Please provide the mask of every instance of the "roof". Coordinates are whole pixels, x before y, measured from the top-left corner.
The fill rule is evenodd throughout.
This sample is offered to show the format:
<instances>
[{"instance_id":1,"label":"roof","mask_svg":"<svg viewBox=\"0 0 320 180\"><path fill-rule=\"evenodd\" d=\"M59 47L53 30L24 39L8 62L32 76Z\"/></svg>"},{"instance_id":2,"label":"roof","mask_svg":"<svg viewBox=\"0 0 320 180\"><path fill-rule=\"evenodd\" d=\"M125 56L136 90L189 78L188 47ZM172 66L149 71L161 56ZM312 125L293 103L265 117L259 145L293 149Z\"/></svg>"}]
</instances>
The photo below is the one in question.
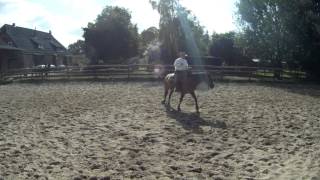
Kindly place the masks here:
<instances>
[{"instance_id":1,"label":"roof","mask_svg":"<svg viewBox=\"0 0 320 180\"><path fill-rule=\"evenodd\" d=\"M6 44L8 43L5 43L0 37L0 50L22 50L8 45Z\"/></svg>"},{"instance_id":2,"label":"roof","mask_svg":"<svg viewBox=\"0 0 320 180\"><path fill-rule=\"evenodd\" d=\"M0 33L5 34L10 38L13 44L13 47L16 48L22 49L27 53L32 53L36 52L38 53L59 54L68 54L66 48L53 37L51 33L44 32L26 28L5 24L1 29Z\"/></svg>"},{"instance_id":3,"label":"roof","mask_svg":"<svg viewBox=\"0 0 320 180\"><path fill-rule=\"evenodd\" d=\"M17 48L7 45L1 45L0 43L0 50L16 50L21 51L22 49Z\"/></svg>"}]
</instances>

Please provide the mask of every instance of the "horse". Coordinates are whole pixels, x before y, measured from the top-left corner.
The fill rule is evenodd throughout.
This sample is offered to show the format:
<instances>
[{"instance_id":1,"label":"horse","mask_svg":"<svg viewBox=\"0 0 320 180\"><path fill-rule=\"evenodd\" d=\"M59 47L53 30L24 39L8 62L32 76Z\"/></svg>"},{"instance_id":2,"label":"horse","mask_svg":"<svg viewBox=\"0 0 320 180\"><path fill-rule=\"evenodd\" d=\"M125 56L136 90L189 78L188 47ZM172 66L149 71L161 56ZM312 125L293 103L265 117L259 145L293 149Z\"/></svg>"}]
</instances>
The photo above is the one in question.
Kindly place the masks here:
<instances>
[{"instance_id":1,"label":"horse","mask_svg":"<svg viewBox=\"0 0 320 180\"><path fill-rule=\"evenodd\" d=\"M180 98L179 103L177 109L178 111L182 111L181 110L180 106L183 99L186 94L190 94L193 98L195 102L196 110L197 113L199 113L199 108L197 98L195 92L195 91L200 83L204 82L212 89L214 88L214 84L212 79L210 75L206 73L201 73L193 74L189 72L187 77L185 86L181 88L180 94ZM169 107L170 105L171 97L176 88L175 79L175 75L174 73L170 73L165 76L164 81L164 88L165 90L164 95L164 99L161 104L166 104L167 96L169 92L169 98L167 104Z\"/></svg>"}]
</instances>

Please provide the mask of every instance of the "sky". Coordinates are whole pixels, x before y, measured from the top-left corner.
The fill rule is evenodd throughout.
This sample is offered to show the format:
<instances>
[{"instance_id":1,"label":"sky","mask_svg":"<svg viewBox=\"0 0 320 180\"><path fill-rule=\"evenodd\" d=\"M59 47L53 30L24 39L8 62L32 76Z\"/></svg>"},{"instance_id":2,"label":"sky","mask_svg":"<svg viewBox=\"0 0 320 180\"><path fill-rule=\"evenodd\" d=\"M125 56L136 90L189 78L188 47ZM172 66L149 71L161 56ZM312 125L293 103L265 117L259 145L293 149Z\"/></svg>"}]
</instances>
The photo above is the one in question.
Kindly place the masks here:
<instances>
[{"instance_id":1,"label":"sky","mask_svg":"<svg viewBox=\"0 0 320 180\"><path fill-rule=\"evenodd\" d=\"M75 42L79 39L83 39L82 36L83 33L82 28L87 26L88 22L94 22L98 14L100 14L103 8L108 5L125 7L131 12L133 24L138 24L139 32L152 26L158 27L159 19L159 15L157 11L153 10L148 0L63 0L0 0L0 25L16 23L16 26L40 30L48 33L51 29L53 36L66 47L70 44ZM234 17L235 5L236 0L181 0L181 4L191 11L210 34L213 32L221 33L236 29Z\"/></svg>"}]
</instances>

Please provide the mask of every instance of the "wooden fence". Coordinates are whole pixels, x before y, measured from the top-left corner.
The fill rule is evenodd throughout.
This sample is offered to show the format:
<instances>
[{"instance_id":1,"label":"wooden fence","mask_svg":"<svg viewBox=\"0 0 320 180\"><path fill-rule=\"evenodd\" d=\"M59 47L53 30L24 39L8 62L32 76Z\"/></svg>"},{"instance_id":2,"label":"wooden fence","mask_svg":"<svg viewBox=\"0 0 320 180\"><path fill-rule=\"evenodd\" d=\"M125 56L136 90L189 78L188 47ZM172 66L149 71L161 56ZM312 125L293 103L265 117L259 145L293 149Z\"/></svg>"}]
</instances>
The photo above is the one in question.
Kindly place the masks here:
<instances>
[{"instance_id":1,"label":"wooden fence","mask_svg":"<svg viewBox=\"0 0 320 180\"><path fill-rule=\"evenodd\" d=\"M42 68L44 69L36 68L14 69L0 74L2 79L21 80L36 79L34 80L45 79L80 79L97 78L101 79L106 78L120 78L124 79L139 78L144 78L161 79L164 75L168 73L173 72L174 67L170 65L146 65L141 64L137 65L94 65L81 67L77 66L67 66L63 68ZM257 67L233 66L205 66L192 66L191 69L192 73L199 72L207 72L213 75L217 79L221 79L227 76L245 77L249 79L254 78L273 78L273 73L276 71L281 72L281 78L305 78L305 73L298 71L289 71L277 68Z\"/></svg>"}]
</instances>

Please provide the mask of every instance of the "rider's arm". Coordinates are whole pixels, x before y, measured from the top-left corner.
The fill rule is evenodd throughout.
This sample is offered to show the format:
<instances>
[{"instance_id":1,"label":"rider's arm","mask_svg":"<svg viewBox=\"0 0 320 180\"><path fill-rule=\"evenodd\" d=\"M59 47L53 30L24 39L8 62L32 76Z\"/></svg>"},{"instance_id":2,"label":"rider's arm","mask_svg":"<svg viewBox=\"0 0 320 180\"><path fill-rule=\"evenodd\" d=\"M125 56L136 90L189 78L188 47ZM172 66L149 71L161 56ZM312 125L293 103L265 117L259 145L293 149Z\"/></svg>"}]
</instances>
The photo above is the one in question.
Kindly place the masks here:
<instances>
[{"instance_id":1,"label":"rider's arm","mask_svg":"<svg viewBox=\"0 0 320 180\"><path fill-rule=\"evenodd\" d=\"M177 65L177 60L179 59L177 59L175 60L173 65L176 67Z\"/></svg>"},{"instance_id":2,"label":"rider's arm","mask_svg":"<svg viewBox=\"0 0 320 180\"><path fill-rule=\"evenodd\" d=\"M190 67L187 60L185 60L185 63L186 69L190 69Z\"/></svg>"}]
</instances>

